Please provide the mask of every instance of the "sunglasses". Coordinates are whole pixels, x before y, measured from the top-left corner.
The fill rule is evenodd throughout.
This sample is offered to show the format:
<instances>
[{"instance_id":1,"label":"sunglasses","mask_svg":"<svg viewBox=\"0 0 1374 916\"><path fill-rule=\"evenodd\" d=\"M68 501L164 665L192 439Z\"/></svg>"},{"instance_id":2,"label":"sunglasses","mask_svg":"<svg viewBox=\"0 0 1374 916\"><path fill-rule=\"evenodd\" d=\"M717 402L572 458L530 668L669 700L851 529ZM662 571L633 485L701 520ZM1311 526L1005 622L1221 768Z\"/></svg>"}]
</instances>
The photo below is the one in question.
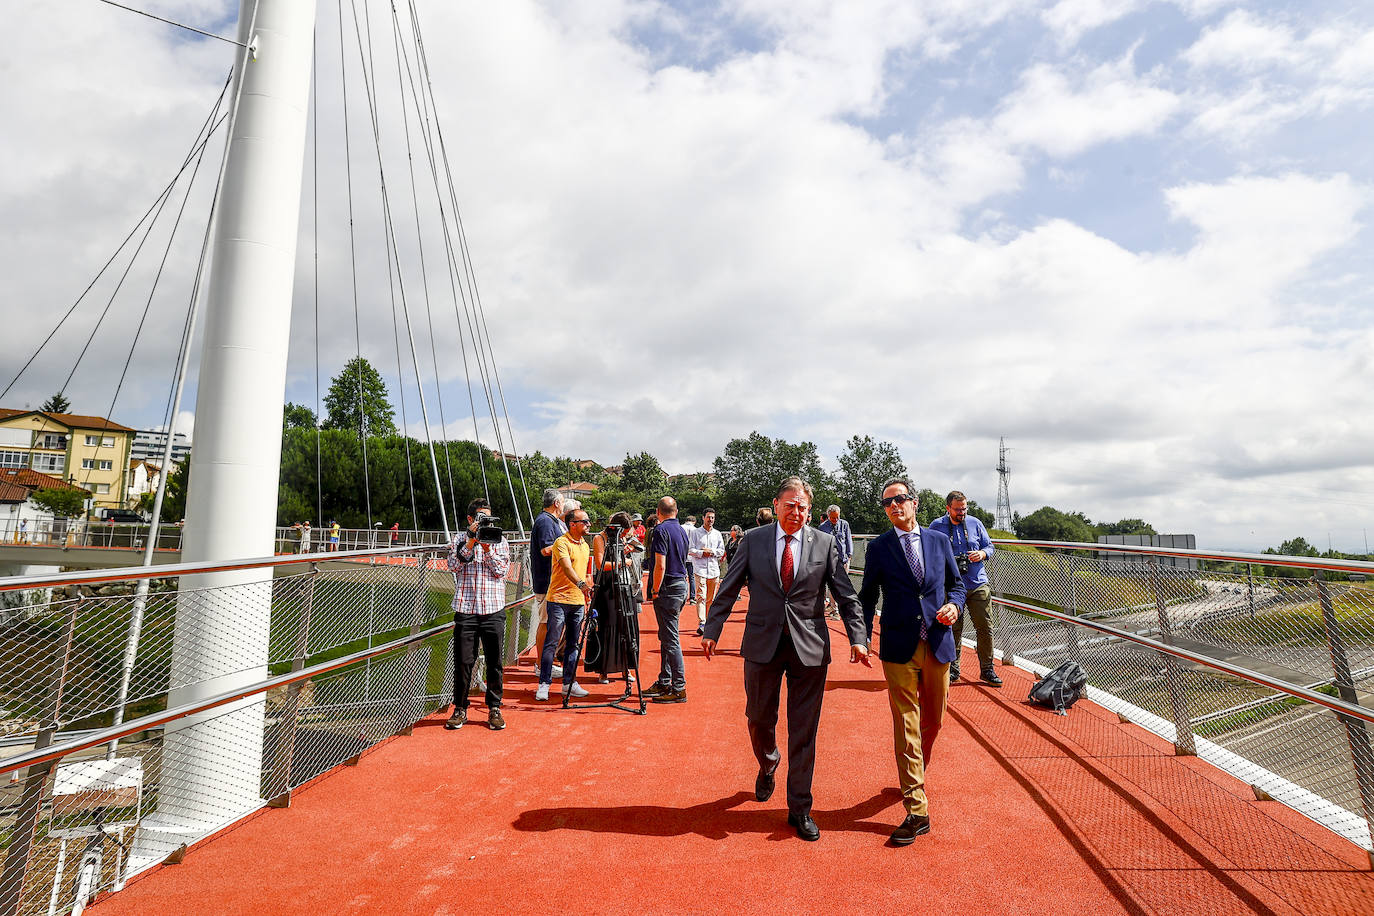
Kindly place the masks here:
<instances>
[{"instance_id":1,"label":"sunglasses","mask_svg":"<svg viewBox=\"0 0 1374 916\"><path fill-rule=\"evenodd\" d=\"M916 501L916 497L906 494L899 494L894 496L882 498L879 502L884 509L894 504L899 506L908 502L912 502Z\"/></svg>"},{"instance_id":2,"label":"sunglasses","mask_svg":"<svg viewBox=\"0 0 1374 916\"><path fill-rule=\"evenodd\" d=\"M581 519L575 519L569 524L588 524L591 520L588 518Z\"/></svg>"}]
</instances>

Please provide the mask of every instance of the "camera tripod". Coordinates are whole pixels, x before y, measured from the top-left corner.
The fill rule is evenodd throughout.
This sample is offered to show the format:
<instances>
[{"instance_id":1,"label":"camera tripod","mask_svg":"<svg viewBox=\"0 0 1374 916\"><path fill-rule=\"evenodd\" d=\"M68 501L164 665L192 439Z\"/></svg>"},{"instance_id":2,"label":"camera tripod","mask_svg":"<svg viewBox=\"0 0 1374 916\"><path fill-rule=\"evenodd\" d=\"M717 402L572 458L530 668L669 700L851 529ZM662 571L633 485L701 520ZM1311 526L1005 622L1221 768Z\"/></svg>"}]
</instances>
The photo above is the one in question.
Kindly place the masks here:
<instances>
[{"instance_id":1,"label":"camera tripod","mask_svg":"<svg viewBox=\"0 0 1374 916\"><path fill-rule=\"evenodd\" d=\"M620 673L624 683L624 694L608 702L571 703L569 684L563 686L562 707L578 709L607 707L643 715L647 713L647 704L642 694L638 667L639 647L637 577L624 561L624 546L619 539L620 529L613 527L606 532L607 543L602 565L610 564L611 568L597 571L597 582L585 624L579 637L577 657L588 671L592 670L583 655L589 635L594 626L598 629L600 652L598 659L621 652L623 658ZM604 670L604 676L610 676L610 670Z\"/></svg>"}]
</instances>

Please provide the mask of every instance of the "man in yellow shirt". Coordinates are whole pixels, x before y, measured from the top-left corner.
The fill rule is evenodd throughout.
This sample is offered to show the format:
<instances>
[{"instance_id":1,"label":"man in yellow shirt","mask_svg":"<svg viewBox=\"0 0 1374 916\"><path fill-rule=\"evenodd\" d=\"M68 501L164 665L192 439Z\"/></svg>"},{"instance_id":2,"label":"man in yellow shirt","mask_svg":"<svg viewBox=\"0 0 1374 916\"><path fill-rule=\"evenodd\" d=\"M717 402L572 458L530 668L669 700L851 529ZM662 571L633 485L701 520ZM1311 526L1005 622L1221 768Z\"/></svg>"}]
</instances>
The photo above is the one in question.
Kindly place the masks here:
<instances>
[{"instance_id":1,"label":"man in yellow shirt","mask_svg":"<svg viewBox=\"0 0 1374 916\"><path fill-rule=\"evenodd\" d=\"M565 638L562 681L564 694L576 698L584 697L588 692L575 682L580 633L586 606L592 594L592 586L589 573L590 547L585 537L589 522L588 514L580 508L568 512L564 519L569 531L556 539L552 547L552 566L550 582L545 604L548 610L547 630L541 652L539 684L534 698L541 701L549 698L554 659L560 638Z\"/></svg>"}]
</instances>

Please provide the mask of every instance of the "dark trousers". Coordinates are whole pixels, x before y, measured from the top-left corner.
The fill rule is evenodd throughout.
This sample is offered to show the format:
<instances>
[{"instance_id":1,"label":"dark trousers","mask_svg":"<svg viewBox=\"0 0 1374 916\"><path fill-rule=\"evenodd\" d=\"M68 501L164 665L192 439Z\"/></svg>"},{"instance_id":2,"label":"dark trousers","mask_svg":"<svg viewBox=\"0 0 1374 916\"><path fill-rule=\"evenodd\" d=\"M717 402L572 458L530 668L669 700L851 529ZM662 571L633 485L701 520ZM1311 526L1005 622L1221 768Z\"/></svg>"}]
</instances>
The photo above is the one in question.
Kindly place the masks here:
<instances>
[{"instance_id":1,"label":"dark trousers","mask_svg":"<svg viewBox=\"0 0 1374 916\"><path fill-rule=\"evenodd\" d=\"M486 660L486 704L489 709L500 709L503 692L502 644L506 626L506 610L490 614L455 614L454 634L454 704L456 708L467 709L469 705L468 690L471 684L479 647Z\"/></svg>"},{"instance_id":2,"label":"dark trousers","mask_svg":"<svg viewBox=\"0 0 1374 916\"><path fill-rule=\"evenodd\" d=\"M976 649L981 672L992 668L994 663L992 634L989 613L991 598L990 588L985 584L968 592L964 612L960 614L952 629L957 652L962 650L961 641L966 617L972 617L976 636ZM953 666L958 668L958 655Z\"/></svg>"},{"instance_id":3,"label":"dark trousers","mask_svg":"<svg viewBox=\"0 0 1374 916\"><path fill-rule=\"evenodd\" d=\"M764 664L745 659L744 676L748 729L754 753L761 769L770 772L778 766L780 756L776 736L781 686L785 674L787 683L788 763L786 790L789 813L810 814L813 802L811 791L816 752L815 743L828 665L807 666L798 658L790 635L784 631L773 659Z\"/></svg>"}]
</instances>

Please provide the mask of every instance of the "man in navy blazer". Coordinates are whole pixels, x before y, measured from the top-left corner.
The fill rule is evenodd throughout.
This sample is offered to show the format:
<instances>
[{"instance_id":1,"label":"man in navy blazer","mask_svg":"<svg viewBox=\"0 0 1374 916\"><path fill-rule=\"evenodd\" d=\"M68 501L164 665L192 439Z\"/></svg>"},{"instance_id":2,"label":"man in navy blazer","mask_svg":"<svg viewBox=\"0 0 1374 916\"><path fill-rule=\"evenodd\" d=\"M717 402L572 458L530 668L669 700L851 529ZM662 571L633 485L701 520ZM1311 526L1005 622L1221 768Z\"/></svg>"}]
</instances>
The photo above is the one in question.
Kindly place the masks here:
<instances>
[{"instance_id":1,"label":"man in navy blazer","mask_svg":"<svg viewBox=\"0 0 1374 916\"><path fill-rule=\"evenodd\" d=\"M873 540L866 552L864 574L859 596L869 637L880 592L883 600L879 654L887 683L894 730L894 747L906 816L890 837L894 845L905 846L930 830L928 802L924 787L925 770L942 724L948 691L948 668L957 651L951 628L963 609L966 593L948 537L922 528L916 522L916 494L909 480L894 477L883 486L882 505L893 527Z\"/></svg>"}]
</instances>

